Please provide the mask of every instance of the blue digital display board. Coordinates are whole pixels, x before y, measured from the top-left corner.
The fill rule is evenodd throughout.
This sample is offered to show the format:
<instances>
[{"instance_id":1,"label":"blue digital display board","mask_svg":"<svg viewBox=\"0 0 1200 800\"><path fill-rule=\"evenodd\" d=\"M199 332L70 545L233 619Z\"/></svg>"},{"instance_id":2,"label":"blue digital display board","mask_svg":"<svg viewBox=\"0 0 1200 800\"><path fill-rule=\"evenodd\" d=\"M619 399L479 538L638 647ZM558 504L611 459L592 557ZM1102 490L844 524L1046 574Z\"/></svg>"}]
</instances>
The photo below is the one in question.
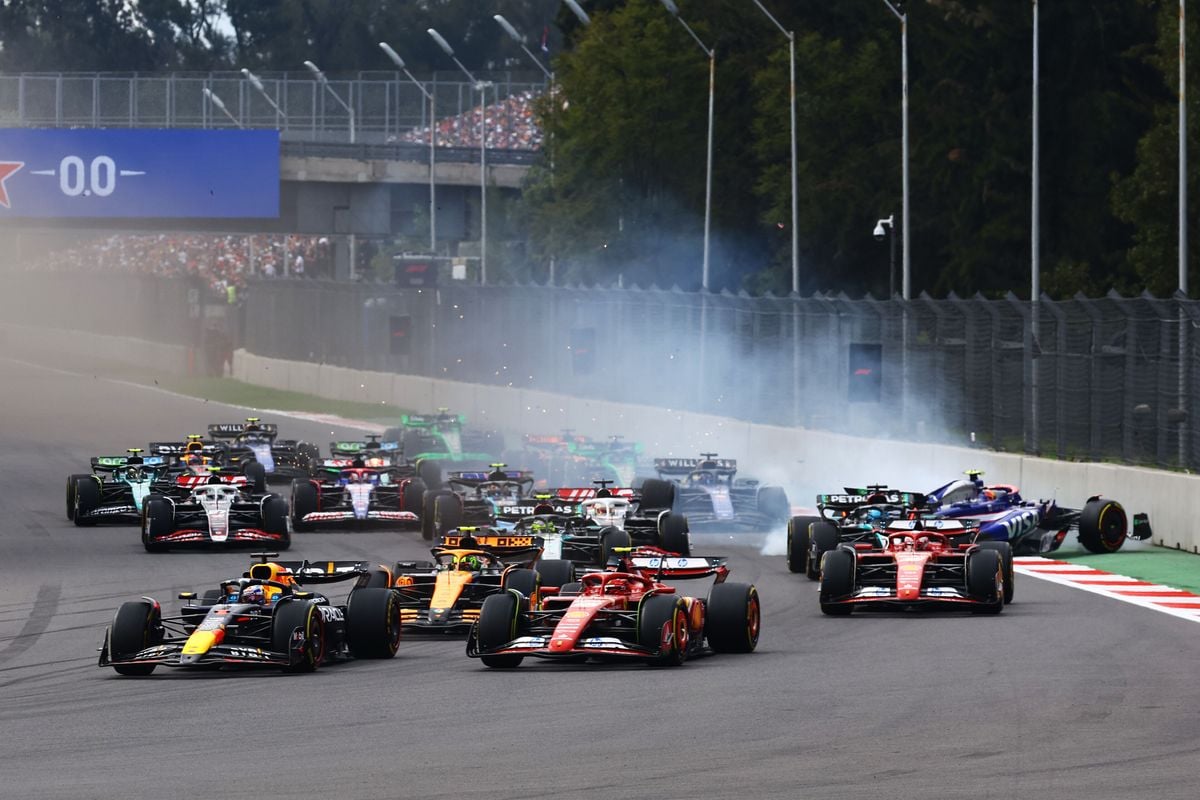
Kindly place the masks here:
<instances>
[{"instance_id":1,"label":"blue digital display board","mask_svg":"<svg viewBox=\"0 0 1200 800\"><path fill-rule=\"evenodd\" d=\"M273 218L279 216L279 133L271 130L47 129L0 128L0 218Z\"/></svg>"}]
</instances>

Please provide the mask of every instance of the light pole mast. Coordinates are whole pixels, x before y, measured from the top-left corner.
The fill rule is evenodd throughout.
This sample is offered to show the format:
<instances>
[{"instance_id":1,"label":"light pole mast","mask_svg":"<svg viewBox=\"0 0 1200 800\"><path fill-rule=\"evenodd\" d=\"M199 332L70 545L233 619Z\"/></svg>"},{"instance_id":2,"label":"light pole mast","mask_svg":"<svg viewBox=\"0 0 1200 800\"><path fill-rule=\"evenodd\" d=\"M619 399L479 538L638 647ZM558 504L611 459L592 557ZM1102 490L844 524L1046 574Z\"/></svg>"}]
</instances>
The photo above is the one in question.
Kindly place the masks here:
<instances>
[{"instance_id":1,"label":"light pole mast","mask_svg":"<svg viewBox=\"0 0 1200 800\"><path fill-rule=\"evenodd\" d=\"M909 139L908 108L909 104L908 77L907 14L901 12L892 0L882 0L899 21L901 26L902 52L901 65L902 93L902 297L906 300L911 299L910 217L909 192Z\"/></svg>"},{"instance_id":2,"label":"light pole mast","mask_svg":"<svg viewBox=\"0 0 1200 800\"><path fill-rule=\"evenodd\" d=\"M435 161L435 147L437 130L435 108L435 95L416 79L407 68L402 58L386 42L379 42L379 47L421 92L425 99L429 101L430 114L429 121L430 134L429 159L429 199L430 237L430 255L436 255L437 250L436 241Z\"/></svg>"}]
</instances>

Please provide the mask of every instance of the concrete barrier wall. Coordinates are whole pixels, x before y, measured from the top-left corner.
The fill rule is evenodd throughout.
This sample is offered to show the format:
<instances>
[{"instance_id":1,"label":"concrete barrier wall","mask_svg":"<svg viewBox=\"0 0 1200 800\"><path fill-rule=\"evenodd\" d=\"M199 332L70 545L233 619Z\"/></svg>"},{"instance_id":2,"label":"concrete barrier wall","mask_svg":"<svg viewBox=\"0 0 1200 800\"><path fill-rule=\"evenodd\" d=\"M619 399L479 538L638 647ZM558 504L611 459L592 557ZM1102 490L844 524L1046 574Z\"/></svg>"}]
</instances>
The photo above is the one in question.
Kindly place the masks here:
<instances>
[{"instance_id":1,"label":"concrete barrier wall","mask_svg":"<svg viewBox=\"0 0 1200 800\"><path fill-rule=\"evenodd\" d=\"M234 358L234 377L249 383L308 392L332 399L384 404L399 408L423 410L445 407L464 414L475 423L514 435L534 431L554 432L568 427L584 435L601 437L617 434L643 443L649 455L687 455L710 450L754 464L753 476L812 492L871 481L924 492L970 469L983 469L992 480L1016 483L1029 498L1056 497L1065 505L1077 506L1093 494L1118 498L1130 513L1148 512L1159 545L1200 553L1200 539L1194 521L1200 519L1200 478L1186 474L1108 464L1063 462L1022 455L923 443L872 440L821 431L752 424L733 419L648 406L627 405L551 393L363 371L266 358L238 350Z\"/></svg>"},{"instance_id":2,"label":"concrete barrier wall","mask_svg":"<svg viewBox=\"0 0 1200 800\"><path fill-rule=\"evenodd\" d=\"M189 350L186 346L166 344L121 336L114 336L64 329L33 327L0 322L0 334L3 338L3 348L11 355L36 362L43 353L69 354L85 362L90 359L103 363L122 363L173 374L187 374L189 367Z\"/></svg>"}]
</instances>

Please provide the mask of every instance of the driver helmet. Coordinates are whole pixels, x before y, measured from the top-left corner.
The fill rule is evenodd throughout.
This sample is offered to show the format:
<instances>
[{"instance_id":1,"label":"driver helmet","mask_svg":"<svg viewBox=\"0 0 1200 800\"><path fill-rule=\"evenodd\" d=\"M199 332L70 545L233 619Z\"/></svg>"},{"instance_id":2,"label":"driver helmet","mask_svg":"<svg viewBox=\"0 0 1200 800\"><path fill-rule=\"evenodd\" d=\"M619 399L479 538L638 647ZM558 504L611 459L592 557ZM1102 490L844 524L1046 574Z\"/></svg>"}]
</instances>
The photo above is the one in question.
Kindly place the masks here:
<instances>
[{"instance_id":1,"label":"driver helmet","mask_svg":"<svg viewBox=\"0 0 1200 800\"><path fill-rule=\"evenodd\" d=\"M253 604L262 605L266 604L266 593L264 587L260 584L254 584L243 589L241 593L240 602L247 604Z\"/></svg>"},{"instance_id":2,"label":"driver helmet","mask_svg":"<svg viewBox=\"0 0 1200 800\"><path fill-rule=\"evenodd\" d=\"M991 501L997 499L997 492L991 489L983 489L981 492L981 498L986 501Z\"/></svg>"},{"instance_id":3,"label":"driver helmet","mask_svg":"<svg viewBox=\"0 0 1200 800\"><path fill-rule=\"evenodd\" d=\"M701 471L696 474L695 478L695 482L704 485L709 485L715 483L715 477L711 472L705 471Z\"/></svg>"},{"instance_id":4,"label":"driver helmet","mask_svg":"<svg viewBox=\"0 0 1200 800\"><path fill-rule=\"evenodd\" d=\"M459 558L458 566L460 570L476 572L482 568L482 563L480 558L475 555L466 555Z\"/></svg>"},{"instance_id":5,"label":"driver helmet","mask_svg":"<svg viewBox=\"0 0 1200 800\"><path fill-rule=\"evenodd\" d=\"M136 465L128 467L125 473L126 479L130 481L140 481L143 477L143 471L141 467Z\"/></svg>"},{"instance_id":6,"label":"driver helmet","mask_svg":"<svg viewBox=\"0 0 1200 800\"><path fill-rule=\"evenodd\" d=\"M873 523L882 520L885 515L882 509L876 508L867 508L864 512L864 518Z\"/></svg>"},{"instance_id":7,"label":"driver helmet","mask_svg":"<svg viewBox=\"0 0 1200 800\"><path fill-rule=\"evenodd\" d=\"M533 533L554 533L554 523L547 519L535 519L528 529Z\"/></svg>"}]
</instances>

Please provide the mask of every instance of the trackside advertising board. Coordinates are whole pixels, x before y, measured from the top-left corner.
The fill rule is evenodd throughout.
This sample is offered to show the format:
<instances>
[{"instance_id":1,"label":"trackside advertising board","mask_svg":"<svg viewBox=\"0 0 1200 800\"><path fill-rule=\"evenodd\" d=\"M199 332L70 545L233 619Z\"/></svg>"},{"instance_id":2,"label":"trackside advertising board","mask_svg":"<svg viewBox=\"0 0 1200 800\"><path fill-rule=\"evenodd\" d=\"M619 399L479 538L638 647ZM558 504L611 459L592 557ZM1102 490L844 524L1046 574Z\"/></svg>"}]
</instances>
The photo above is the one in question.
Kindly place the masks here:
<instances>
[{"instance_id":1,"label":"trackside advertising board","mask_svg":"<svg viewBox=\"0 0 1200 800\"><path fill-rule=\"evenodd\" d=\"M45 129L0 128L0 218L274 218L279 216L279 136L276 130Z\"/></svg>"}]
</instances>

